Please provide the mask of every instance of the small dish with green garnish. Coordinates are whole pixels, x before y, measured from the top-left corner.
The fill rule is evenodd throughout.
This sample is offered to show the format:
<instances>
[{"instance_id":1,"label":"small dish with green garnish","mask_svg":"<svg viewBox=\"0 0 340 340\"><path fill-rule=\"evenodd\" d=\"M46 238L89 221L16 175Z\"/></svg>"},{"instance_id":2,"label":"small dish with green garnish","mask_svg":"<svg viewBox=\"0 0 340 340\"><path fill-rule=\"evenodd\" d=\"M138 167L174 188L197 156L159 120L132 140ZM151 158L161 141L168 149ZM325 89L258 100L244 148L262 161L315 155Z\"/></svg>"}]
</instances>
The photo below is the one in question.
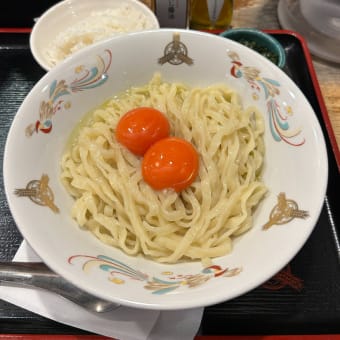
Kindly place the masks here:
<instances>
[{"instance_id":1,"label":"small dish with green garnish","mask_svg":"<svg viewBox=\"0 0 340 340\"><path fill-rule=\"evenodd\" d=\"M275 38L268 34L256 29L250 28L237 28L233 29L230 29L223 32L219 35L235 41L254 50L262 55L271 61L279 67L282 68L284 67L286 60L285 52L282 46Z\"/></svg>"}]
</instances>

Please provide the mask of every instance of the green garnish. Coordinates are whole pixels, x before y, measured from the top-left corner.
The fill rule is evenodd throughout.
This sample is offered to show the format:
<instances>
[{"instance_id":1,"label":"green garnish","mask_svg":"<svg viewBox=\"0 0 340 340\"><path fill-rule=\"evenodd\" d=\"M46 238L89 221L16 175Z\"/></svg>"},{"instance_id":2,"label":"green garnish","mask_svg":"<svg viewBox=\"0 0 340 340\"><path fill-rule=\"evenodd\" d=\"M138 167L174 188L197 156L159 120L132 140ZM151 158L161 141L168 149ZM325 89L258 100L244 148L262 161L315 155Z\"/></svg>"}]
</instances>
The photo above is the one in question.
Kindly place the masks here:
<instances>
[{"instance_id":1,"label":"green garnish","mask_svg":"<svg viewBox=\"0 0 340 340\"><path fill-rule=\"evenodd\" d=\"M275 64L279 63L278 62L278 56L267 48L258 44L254 41L250 41L245 39L241 39L237 41L245 46L250 48L254 50L262 55L268 59Z\"/></svg>"}]
</instances>

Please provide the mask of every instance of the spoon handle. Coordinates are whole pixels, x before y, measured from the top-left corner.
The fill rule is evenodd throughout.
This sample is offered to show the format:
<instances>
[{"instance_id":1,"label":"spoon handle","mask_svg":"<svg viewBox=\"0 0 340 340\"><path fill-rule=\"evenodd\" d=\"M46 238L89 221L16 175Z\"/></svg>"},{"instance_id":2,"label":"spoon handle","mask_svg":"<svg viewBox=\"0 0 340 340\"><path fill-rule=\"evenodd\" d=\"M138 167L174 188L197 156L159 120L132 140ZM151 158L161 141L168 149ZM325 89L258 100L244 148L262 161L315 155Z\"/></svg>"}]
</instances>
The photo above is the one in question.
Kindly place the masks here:
<instances>
[{"instance_id":1,"label":"spoon handle","mask_svg":"<svg viewBox=\"0 0 340 340\"><path fill-rule=\"evenodd\" d=\"M72 301L76 298L75 294L79 295L79 289L48 268L44 263L38 262L0 262L0 283L3 284L15 286L39 288L54 292Z\"/></svg>"},{"instance_id":2,"label":"spoon handle","mask_svg":"<svg viewBox=\"0 0 340 340\"><path fill-rule=\"evenodd\" d=\"M0 269L1 273L15 274L16 273L27 273L47 275L54 274L52 275L57 275L42 262L0 262Z\"/></svg>"},{"instance_id":3,"label":"spoon handle","mask_svg":"<svg viewBox=\"0 0 340 340\"><path fill-rule=\"evenodd\" d=\"M59 276L48 268L44 263L38 262L0 262L0 282L14 283L20 285L24 285L43 288L47 288L46 284L51 280L58 278Z\"/></svg>"},{"instance_id":4,"label":"spoon handle","mask_svg":"<svg viewBox=\"0 0 340 340\"><path fill-rule=\"evenodd\" d=\"M51 291L67 298L73 301L73 295L78 289L60 276L49 269L44 263L38 262L0 262L0 283L8 285L17 286L31 287L45 289Z\"/></svg>"},{"instance_id":5,"label":"spoon handle","mask_svg":"<svg viewBox=\"0 0 340 340\"><path fill-rule=\"evenodd\" d=\"M0 284L23 287L30 287L39 288L53 292L89 310L98 312L102 312L119 307L119 305L103 300L85 292L49 269L44 263L38 262L0 262Z\"/></svg>"}]
</instances>

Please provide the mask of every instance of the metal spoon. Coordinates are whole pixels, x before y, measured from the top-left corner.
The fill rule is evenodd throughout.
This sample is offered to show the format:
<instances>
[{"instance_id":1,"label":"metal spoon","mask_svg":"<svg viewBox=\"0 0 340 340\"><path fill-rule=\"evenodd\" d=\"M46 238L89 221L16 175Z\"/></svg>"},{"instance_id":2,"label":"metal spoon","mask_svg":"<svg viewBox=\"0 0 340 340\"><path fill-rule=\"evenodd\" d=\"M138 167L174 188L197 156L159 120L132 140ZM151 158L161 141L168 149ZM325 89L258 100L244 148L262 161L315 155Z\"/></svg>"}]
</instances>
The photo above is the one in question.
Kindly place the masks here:
<instances>
[{"instance_id":1,"label":"metal spoon","mask_svg":"<svg viewBox=\"0 0 340 340\"><path fill-rule=\"evenodd\" d=\"M30 287L39 288L53 292L67 299L89 311L103 313L119 307L119 305L96 297L81 290L48 268L44 263L36 262L0 262L0 285Z\"/></svg>"}]
</instances>

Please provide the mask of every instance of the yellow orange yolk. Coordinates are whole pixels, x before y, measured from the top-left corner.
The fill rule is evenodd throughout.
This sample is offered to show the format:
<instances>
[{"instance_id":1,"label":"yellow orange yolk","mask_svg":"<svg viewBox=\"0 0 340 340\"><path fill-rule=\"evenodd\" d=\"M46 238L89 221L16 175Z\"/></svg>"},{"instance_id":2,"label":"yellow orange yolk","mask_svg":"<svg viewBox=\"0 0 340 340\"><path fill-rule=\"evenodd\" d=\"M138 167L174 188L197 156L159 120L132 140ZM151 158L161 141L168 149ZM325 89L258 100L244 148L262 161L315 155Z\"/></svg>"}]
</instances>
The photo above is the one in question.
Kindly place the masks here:
<instances>
[{"instance_id":1,"label":"yellow orange yolk","mask_svg":"<svg viewBox=\"0 0 340 340\"><path fill-rule=\"evenodd\" d=\"M198 173L199 163L198 153L191 143L179 138L173 137L169 137L160 140L152 145L150 147L146 152L142 161L142 174L144 179L153 189L158 190L173 188L176 192L179 192L191 185Z\"/></svg>"},{"instance_id":2,"label":"yellow orange yolk","mask_svg":"<svg viewBox=\"0 0 340 340\"><path fill-rule=\"evenodd\" d=\"M133 153L140 156L144 155L150 146L161 139L169 136L170 126L166 117L159 111L150 107L141 107L129 111L121 117L117 125L115 134L118 142L123 145Z\"/></svg>"}]
</instances>

